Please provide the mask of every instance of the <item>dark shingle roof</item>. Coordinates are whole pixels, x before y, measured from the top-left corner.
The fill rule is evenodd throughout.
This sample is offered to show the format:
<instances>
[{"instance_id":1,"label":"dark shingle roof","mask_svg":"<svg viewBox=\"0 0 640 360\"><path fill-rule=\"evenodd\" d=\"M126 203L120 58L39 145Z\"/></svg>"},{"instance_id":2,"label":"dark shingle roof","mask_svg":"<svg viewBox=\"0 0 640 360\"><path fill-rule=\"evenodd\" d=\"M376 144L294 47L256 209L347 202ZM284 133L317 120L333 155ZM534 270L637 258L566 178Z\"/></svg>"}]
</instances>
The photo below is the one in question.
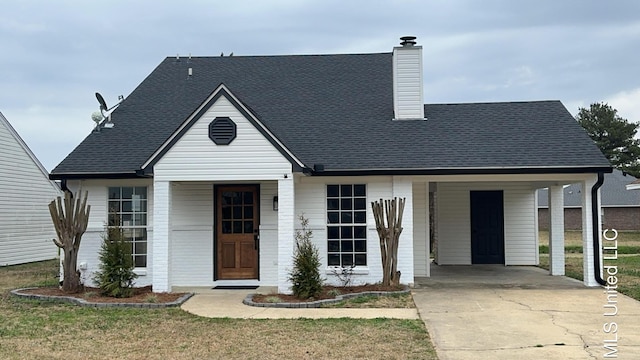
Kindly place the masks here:
<instances>
[{"instance_id":1,"label":"dark shingle roof","mask_svg":"<svg viewBox=\"0 0 640 360\"><path fill-rule=\"evenodd\" d=\"M601 202L602 206L616 207L617 206L640 206L640 192L636 191L630 191L626 190L626 185L635 181L636 178L627 174L625 175L621 170L614 169L612 173L605 174L603 184L600 189L601 195ZM582 186L579 184L572 184L564 188L564 207L580 207L582 203ZM542 189L538 191L538 203L539 207L548 207L548 189Z\"/></svg>"},{"instance_id":2,"label":"dark shingle roof","mask_svg":"<svg viewBox=\"0 0 640 360\"><path fill-rule=\"evenodd\" d=\"M279 56L196 57L189 60L167 58L146 78L112 114L113 128L90 134L76 149L53 170L52 174L62 177L68 174L93 173L134 173L147 160L207 97L219 84L224 84L300 160L309 168L318 163L324 164L326 170L499 168L556 167L609 167L608 162L559 101L452 104L425 105L426 121L393 121L392 66L392 53L374 54ZM193 76L188 80L187 68L193 68Z\"/></svg>"}]
</instances>

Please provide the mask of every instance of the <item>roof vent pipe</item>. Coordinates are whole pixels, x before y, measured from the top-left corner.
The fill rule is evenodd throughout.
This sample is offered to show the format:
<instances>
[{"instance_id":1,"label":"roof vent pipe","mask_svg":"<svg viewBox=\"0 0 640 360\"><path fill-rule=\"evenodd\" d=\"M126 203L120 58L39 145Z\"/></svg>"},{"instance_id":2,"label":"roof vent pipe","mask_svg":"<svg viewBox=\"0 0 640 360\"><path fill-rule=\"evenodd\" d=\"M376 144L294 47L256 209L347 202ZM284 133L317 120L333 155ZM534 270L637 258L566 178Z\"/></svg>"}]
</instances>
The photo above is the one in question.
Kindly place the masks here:
<instances>
[{"instance_id":1,"label":"roof vent pipe","mask_svg":"<svg viewBox=\"0 0 640 360\"><path fill-rule=\"evenodd\" d=\"M399 39L402 40L400 44L401 45L404 47L411 47L415 45L416 45L416 37L414 36L404 36Z\"/></svg>"}]
</instances>

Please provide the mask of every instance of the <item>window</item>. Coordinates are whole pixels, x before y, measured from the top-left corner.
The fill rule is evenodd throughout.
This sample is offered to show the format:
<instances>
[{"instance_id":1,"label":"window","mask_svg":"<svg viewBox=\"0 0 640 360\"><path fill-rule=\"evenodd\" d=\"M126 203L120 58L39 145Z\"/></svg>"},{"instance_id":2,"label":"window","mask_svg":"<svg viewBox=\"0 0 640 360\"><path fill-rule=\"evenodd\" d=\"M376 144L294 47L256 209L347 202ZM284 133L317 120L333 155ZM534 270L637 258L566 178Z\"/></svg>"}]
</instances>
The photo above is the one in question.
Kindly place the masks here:
<instances>
[{"instance_id":1,"label":"window","mask_svg":"<svg viewBox=\"0 0 640 360\"><path fill-rule=\"evenodd\" d=\"M135 267L146 267L147 263L147 187L109 187L108 204L108 226L114 226L119 220L125 239L131 243L131 251L134 261Z\"/></svg>"},{"instance_id":2,"label":"window","mask_svg":"<svg viewBox=\"0 0 640 360\"><path fill-rule=\"evenodd\" d=\"M327 230L328 252L328 266L354 266L367 266L366 213L366 184L356 184L354 185L327 185Z\"/></svg>"}]
</instances>

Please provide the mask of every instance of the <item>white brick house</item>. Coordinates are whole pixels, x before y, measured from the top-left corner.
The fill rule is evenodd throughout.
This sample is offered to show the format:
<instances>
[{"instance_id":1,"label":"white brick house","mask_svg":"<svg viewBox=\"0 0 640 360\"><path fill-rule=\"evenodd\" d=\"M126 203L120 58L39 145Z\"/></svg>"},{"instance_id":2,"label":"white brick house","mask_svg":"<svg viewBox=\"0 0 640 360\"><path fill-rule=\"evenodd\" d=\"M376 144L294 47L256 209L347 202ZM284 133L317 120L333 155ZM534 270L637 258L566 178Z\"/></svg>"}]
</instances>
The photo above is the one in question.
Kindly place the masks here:
<instances>
[{"instance_id":1,"label":"white brick house","mask_svg":"<svg viewBox=\"0 0 640 360\"><path fill-rule=\"evenodd\" d=\"M399 251L401 282L412 285L415 277L430 276L430 252L434 250L437 265L467 265L485 263L512 265L534 265L538 263L536 188L550 187L552 222L552 275L564 274L562 218L553 204L559 203L562 215L562 185L579 182L597 194L596 180L612 167L559 101L462 104L422 104L422 50L410 37L390 53L345 55L166 58L109 117L114 126L92 133L51 174L69 189L88 189L92 213L78 261L87 263L87 275L96 268L100 234L111 212L121 216L131 238L139 285L153 285L154 291L167 291L180 286L254 285L275 286L288 292L295 233L301 213L309 219L329 282L332 267L355 264L356 282L381 281L380 251L370 201L395 197L407 198ZM592 228L592 192L584 192L585 266L585 285L597 285L598 252L592 245L598 224ZM429 249L429 194L435 196L437 249ZM113 144L114 152L95 151L106 144Z\"/></svg>"}]
</instances>

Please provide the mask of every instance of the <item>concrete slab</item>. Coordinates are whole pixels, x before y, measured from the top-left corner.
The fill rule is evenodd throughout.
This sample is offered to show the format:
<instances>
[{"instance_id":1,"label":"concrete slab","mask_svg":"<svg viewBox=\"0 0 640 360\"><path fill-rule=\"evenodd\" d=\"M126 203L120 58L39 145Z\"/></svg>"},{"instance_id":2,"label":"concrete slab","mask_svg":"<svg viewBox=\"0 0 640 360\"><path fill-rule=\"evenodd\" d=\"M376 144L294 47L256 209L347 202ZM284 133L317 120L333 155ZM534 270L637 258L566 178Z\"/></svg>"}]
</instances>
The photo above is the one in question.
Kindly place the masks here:
<instances>
[{"instance_id":1,"label":"concrete slab","mask_svg":"<svg viewBox=\"0 0 640 360\"><path fill-rule=\"evenodd\" d=\"M614 354L620 359L640 359L640 302L620 294L608 299L602 288L587 288L573 279L559 276L549 276L546 271L533 267L475 266L463 267L436 267L436 274L430 279L417 281L419 288L412 290L415 303L428 330L440 359L570 359L603 358L606 353ZM619 312L614 316L605 316L607 300L614 300ZM618 325L617 333L605 333L602 326L614 322Z\"/></svg>"}]
</instances>

